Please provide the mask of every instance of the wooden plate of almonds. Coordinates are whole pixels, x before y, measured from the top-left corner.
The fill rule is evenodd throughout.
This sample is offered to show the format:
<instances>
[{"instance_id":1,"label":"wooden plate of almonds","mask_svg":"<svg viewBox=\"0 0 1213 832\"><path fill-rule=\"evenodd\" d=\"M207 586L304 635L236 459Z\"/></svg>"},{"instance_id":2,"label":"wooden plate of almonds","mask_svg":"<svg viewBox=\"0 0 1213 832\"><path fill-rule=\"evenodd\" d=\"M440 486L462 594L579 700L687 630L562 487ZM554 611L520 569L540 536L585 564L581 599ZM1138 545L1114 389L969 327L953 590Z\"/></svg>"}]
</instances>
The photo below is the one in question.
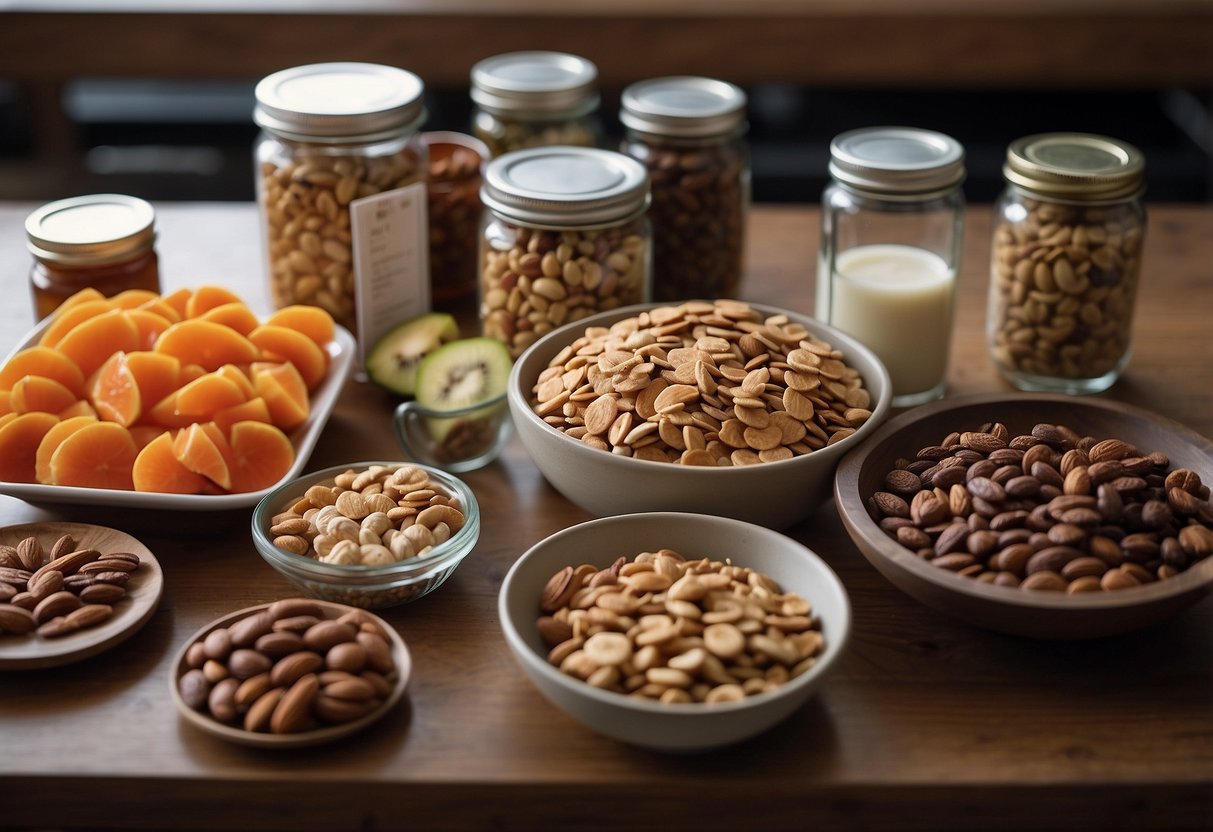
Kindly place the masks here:
<instances>
[{"instance_id":1,"label":"wooden plate of almonds","mask_svg":"<svg viewBox=\"0 0 1213 832\"><path fill-rule=\"evenodd\" d=\"M163 574L157 559L143 543L122 531L98 525L67 522L46 522L0 527L0 670L48 668L82 660L114 647L137 632L155 612L162 594Z\"/></svg>"},{"instance_id":2,"label":"wooden plate of almonds","mask_svg":"<svg viewBox=\"0 0 1213 832\"><path fill-rule=\"evenodd\" d=\"M1045 639L1080 639L1125 633L1165 619L1213 592L1213 512L1208 485L1213 484L1213 442L1170 419L1120 402L1055 395L976 395L933 403L894 417L841 461L835 483L836 505L848 533L867 560L903 592L940 611L988 629Z\"/></svg>"},{"instance_id":3,"label":"wooden plate of almonds","mask_svg":"<svg viewBox=\"0 0 1213 832\"><path fill-rule=\"evenodd\" d=\"M323 744L354 734L387 714L402 698L411 676L411 656L401 636L380 617L359 608L311 598L289 598L232 612L199 629L183 644L173 662L170 692L181 716L195 727L229 742L253 747L294 748Z\"/></svg>"}]
</instances>

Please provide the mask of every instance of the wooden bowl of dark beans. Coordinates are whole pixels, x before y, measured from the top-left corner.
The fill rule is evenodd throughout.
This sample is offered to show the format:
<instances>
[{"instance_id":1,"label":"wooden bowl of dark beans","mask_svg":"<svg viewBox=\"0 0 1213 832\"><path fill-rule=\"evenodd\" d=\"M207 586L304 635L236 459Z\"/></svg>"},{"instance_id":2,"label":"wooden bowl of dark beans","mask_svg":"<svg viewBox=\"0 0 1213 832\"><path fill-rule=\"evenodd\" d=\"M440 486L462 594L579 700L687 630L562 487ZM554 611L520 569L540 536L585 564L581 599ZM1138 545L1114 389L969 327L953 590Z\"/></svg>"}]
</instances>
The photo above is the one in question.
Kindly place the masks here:
<instances>
[{"instance_id":1,"label":"wooden bowl of dark beans","mask_svg":"<svg viewBox=\"0 0 1213 832\"><path fill-rule=\"evenodd\" d=\"M1039 638L1073 639L1112 635L1147 626L1179 612L1213 590L1213 511L1208 484L1213 483L1213 442L1164 417L1117 402L1046 395L999 396L948 400L917 408L890 420L840 463L835 485L836 506L849 534L867 560L901 590L932 608L986 628Z\"/></svg>"}]
</instances>

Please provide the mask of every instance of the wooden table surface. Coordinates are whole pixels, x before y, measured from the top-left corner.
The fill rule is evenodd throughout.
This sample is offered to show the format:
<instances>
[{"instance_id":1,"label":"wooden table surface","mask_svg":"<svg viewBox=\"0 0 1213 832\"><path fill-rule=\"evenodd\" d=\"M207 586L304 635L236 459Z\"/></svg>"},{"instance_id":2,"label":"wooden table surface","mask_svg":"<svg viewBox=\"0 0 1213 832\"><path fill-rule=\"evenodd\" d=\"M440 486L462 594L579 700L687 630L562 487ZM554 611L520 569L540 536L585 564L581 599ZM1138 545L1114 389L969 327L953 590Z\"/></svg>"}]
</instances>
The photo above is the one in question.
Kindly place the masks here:
<instances>
[{"instance_id":1,"label":"wooden table surface","mask_svg":"<svg viewBox=\"0 0 1213 832\"><path fill-rule=\"evenodd\" d=\"M617 744L585 729L544 700L513 665L496 622L496 590L515 557L544 536L589 517L547 486L515 438L498 463L465 476L483 507L480 544L444 587L420 602L384 613L412 648L416 671L404 706L361 735L332 746L280 754L228 745L179 720L168 694L171 658L192 631L228 611L292 594L291 588L257 557L248 534L249 512L191 516L39 506L0 496L0 525L50 519L98 522L135 534L163 564L166 588L161 605L144 630L109 652L68 667L0 674L0 829L399 829L861 828L866 829L1209 829L1213 816L1213 600L1207 599L1168 622L1131 635L1083 643L1040 642L980 631L922 607L890 586L853 548L830 503L790 534L818 551L843 578L854 607L853 643L816 699L762 737L710 755L664 756ZM1213 206L1152 206L1132 363L1107 397L1147 407L1213 437ZM259 311L268 311L253 205L159 205L160 249L165 290L213 281L237 289ZM812 207L755 208L745 299L807 311L812 307L818 212ZM1006 390L986 356L982 340L990 208L969 209L949 394ZM363 459L399 457L388 419L393 401L365 384L351 380L309 462L309 469ZM11 350L31 325L22 222L31 205L0 204L0 352Z\"/></svg>"}]
</instances>

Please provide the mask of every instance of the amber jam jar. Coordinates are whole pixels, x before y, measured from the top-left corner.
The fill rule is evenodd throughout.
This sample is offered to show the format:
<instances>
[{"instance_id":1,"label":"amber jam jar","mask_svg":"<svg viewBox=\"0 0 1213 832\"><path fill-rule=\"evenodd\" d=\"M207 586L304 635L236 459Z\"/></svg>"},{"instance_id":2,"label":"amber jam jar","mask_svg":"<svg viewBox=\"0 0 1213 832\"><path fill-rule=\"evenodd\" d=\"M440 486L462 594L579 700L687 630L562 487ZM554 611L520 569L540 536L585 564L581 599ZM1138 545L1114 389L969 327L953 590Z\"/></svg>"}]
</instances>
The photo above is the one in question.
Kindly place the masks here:
<instances>
[{"instance_id":1,"label":"amber jam jar","mask_svg":"<svg viewBox=\"0 0 1213 832\"><path fill-rule=\"evenodd\" d=\"M108 298L131 288L160 292L158 260L155 250L154 210L149 203L136 197L114 194L96 194L63 199L45 205L31 213L26 221L27 245L34 258L29 277L36 320L40 320L53 312L67 298L84 288L94 288Z\"/></svg>"}]
</instances>

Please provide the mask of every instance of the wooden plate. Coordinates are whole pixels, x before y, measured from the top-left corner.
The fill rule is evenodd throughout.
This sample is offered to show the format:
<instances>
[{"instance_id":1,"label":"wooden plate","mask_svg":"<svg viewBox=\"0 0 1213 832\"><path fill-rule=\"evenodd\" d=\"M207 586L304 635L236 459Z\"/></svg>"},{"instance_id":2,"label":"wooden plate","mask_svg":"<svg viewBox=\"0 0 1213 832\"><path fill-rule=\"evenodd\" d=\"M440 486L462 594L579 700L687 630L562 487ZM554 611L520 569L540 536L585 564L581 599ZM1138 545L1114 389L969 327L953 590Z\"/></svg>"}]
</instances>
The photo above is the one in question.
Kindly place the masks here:
<instances>
[{"instance_id":1,"label":"wooden plate","mask_svg":"<svg viewBox=\"0 0 1213 832\"><path fill-rule=\"evenodd\" d=\"M228 627L240 620L267 608L268 603L230 613L202 627L183 643L174 660L172 674L169 683L173 700L181 716L199 729L228 741L245 746L276 748L296 748L318 745L336 740L358 732L382 717L396 706L406 689L411 675L411 656L404 641L394 628L385 621L364 609L316 599L305 599L310 603L316 604L325 610L326 618L335 619L348 612L355 611L367 616L376 623L388 637L398 674L393 689L380 707L360 719L311 731L289 734L272 734L247 731L240 727L224 724L188 706L181 697L177 682L189 668L184 657L191 644L204 639L213 630Z\"/></svg>"},{"instance_id":2,"label":"wooden plate","mask_svg":"<svg viewBox=\"0 0 1213 832\"><path fill-rule=\"evenodd\" d=\"M127 595L113 605L115 614L105 623L59 638L43 638L35 635L0 635L0 669L35 669L53 667L85 659L113 647L131 636L145 624L157 608L163 590L163 575L160 565L149 549L137 539L123 532L99 525L65 522L45 522L16 525L0 528L0 543L14 546L25 537L36 536L47 550L64 534L71 534L80 548L92 548L103 552L127 551L138 555L143 562L126 586Z\"/></svg>"}]
</instances>

